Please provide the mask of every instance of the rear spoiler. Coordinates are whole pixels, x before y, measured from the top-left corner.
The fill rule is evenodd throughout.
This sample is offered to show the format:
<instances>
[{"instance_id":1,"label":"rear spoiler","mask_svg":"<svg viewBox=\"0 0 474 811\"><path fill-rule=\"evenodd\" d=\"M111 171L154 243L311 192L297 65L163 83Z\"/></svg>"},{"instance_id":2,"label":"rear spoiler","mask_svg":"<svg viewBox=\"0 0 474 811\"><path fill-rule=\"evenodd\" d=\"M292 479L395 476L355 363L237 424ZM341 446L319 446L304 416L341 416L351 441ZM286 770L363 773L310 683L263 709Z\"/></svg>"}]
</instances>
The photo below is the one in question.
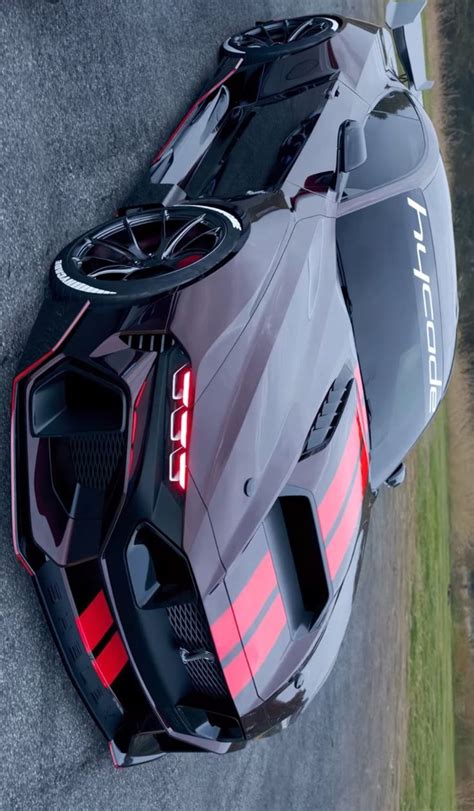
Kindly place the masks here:
<instances>
[{"instance_id":1,"label":"rear spoiler","mask_svg":"<svg viewBox=\"0 0 474 811\"><path fill-rule=\"evenodd\" d=\"M410 86L419 92L432 89L433 83L426 78L426 65L421 13L427 4L427 0L389 0L386 12L386 24L391 29L400 61L407 75Z\"/></svg>"}]
</instances>

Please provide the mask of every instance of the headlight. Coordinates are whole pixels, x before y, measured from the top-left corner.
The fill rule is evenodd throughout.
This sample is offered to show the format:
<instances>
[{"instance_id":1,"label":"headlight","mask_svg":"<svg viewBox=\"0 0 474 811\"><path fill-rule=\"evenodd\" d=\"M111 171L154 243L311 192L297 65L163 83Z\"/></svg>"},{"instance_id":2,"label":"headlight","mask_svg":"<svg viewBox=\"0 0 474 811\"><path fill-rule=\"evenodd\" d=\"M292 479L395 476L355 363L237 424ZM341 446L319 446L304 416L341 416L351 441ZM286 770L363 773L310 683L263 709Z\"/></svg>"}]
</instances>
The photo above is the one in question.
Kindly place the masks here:
<instances>
[{"instance_id":1,"label":"headlight","mask_svg":"<svg viewBox=\"0 0 474 811\"><path fill-rule=\"evenodd\" d=\"M169 458L169 480L177 484L182 491L186 491L188 464L188 452L192 413L193 397L194 393L193 388L192 370L189 364L185 364L174 373L172 384L172 398L176 408L171 412L170 427L170 435L172 451Z\"/></svg>"}]
</instances>

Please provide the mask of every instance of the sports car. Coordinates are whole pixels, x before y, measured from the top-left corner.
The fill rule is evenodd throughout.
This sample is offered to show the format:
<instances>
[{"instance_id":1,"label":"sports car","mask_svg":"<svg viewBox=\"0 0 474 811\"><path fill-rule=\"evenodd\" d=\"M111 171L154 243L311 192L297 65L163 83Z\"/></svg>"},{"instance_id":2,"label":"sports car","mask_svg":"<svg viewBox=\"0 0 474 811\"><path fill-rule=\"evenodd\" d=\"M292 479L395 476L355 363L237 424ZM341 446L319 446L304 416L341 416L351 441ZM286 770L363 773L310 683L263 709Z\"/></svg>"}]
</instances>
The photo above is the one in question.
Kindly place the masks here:
<instances>
[{"instance_id":1,"label":"sports car","mask_svg":"<svg viewBox=\"0 0 474 811\"><path fill-rule=\"evenodd\" d=\"M173 751L229 752L279 730L298 717L324 683L336 659L350 617L372 505L380 487L404 481L404 458L434 415L445 392L454 355L458 309L450 194L435 132L422 103L426 88L420 16L423 0L388 5L386 28L329 14L260 22L223 42L215 75L152 161L143 178L111 220L71 242L52 263L49 288L13 383L11 446L14 551L32 579L69 675L106 739L117 767L143 763Z\"/></svg>"}]
</instances>

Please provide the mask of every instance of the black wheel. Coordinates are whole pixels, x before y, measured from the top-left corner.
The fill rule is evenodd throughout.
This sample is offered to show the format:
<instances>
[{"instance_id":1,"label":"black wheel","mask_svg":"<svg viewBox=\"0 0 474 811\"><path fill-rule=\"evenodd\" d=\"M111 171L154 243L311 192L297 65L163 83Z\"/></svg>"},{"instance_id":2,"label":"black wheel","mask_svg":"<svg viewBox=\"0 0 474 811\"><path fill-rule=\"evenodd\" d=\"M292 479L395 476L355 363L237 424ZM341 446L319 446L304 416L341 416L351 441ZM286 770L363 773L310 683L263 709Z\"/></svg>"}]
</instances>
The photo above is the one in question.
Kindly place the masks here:
<instances>
[{"instance_id":1,"label":"black wheel","mask_svg":"<svg viewBox=\"0 0 474 811\"><path fill-rule=\"evenodd\" d=\"M222 47L225 52L249 56L265 56L286 53L315 45L334 35L340 27L340 22L335 18L326 16L313 15L303 17L258 23L250 30L234 35L224 42Z\"/></svg>"},{"instance_id":2,"label":"black wheel","mask_svg":"<svg viewBox=\"0 0 474 811\"><path fill-rule=\"evenodd\" d=\"M246 234L242 221L233 213L210 205L188 204L174 207L152 209L125 215L94 229L72 242L59 255L52 266L52 281L55 290L64 296L76 295L112 303L145 300L167 291L190 283L218 267L238 249Z\"/></svg>"}]
</instances>

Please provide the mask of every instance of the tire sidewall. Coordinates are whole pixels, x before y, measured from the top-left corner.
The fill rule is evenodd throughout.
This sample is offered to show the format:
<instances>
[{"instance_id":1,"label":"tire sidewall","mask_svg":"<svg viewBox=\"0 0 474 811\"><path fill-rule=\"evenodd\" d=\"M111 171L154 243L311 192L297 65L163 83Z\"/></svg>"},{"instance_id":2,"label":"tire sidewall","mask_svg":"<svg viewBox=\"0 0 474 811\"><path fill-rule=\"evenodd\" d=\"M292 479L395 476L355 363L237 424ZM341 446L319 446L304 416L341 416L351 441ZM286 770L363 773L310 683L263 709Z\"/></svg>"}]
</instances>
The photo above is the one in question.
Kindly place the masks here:
<instances>
[{"instance_id":1,"label":"tire sidewall","mask_svg":"<svg viewBox=\"0 0 474 811\"><path fill-rule=\"evenodd\" d=\"M244 48L240 49L231 42L235 35L230 37L222 43L221 48L222 53L226 56L242 57L249 62L265 60L302 51L321 44L336 35L342 29L342 21L335 16L320 14L316 14L312 16L337 22L338 26L336 30L329 30L320 36L316 35L308 40L300 40L284 45L273 45L263 46L256 48Z\"/></svg>"},{"instance_id":2,"label":"tire sidewall","mask_svg":"<svg viewBox=\"0 0 474 811\"><path fill-rule=\"evenodd\" d=\"M221 244L207 256L195 264L149 279L126 282L110 282L100 281L89 277L77 268L72 258L80 242L92 236L110 223L92 229L65 246L53 262L50 271L50 282L53 294L57 298L66 299L77 298L88 299L95 304L114 306L146 302L170 291L189 285L206 276L220 267L240 250L248 235L248 224L243 213L214 203L186 203L172 208L181 211L210 210L220 215L225 231ZM157 207L157 213L163 210Z\"/></svg>"}]
</instances>

